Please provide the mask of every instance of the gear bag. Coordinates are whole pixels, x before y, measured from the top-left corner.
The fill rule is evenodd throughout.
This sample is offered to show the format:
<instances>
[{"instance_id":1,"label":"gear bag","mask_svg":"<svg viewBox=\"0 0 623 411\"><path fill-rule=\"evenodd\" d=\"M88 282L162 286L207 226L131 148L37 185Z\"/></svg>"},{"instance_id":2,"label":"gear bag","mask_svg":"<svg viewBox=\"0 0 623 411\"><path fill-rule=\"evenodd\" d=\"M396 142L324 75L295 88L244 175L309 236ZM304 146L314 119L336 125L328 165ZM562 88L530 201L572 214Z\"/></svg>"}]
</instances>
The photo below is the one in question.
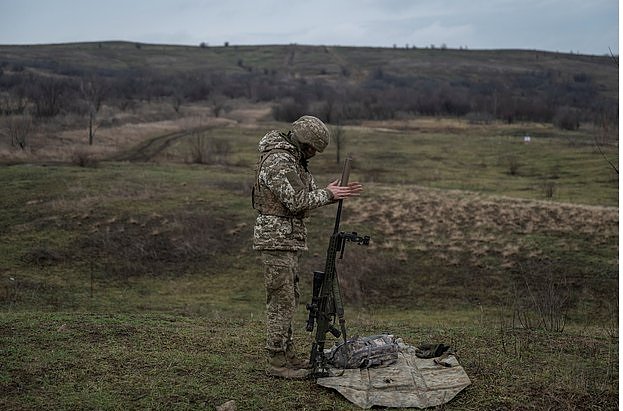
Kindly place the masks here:
<instances>
[{"instance_id":1,"label":"gear bag","mask_svg":"<svg viewBox=\"0 0 623 411\"><path fill-rule=\"evenodd\" d=\"M333 347L327 357L329 362L335 367L343 369L358 368L383 367L387 366L396 362L398 358L399 346L393 335L383 334L373 336L352 338L341 344Z\"/></svg>"}]
</instances>

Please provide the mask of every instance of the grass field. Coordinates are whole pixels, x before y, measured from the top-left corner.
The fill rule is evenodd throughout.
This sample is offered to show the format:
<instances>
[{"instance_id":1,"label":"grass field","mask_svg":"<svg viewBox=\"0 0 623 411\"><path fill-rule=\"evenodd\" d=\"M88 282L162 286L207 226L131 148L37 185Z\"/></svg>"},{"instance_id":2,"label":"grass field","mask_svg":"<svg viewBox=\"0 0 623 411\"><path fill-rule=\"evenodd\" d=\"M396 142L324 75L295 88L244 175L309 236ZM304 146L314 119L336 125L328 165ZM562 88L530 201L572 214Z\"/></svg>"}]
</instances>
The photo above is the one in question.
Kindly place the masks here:
<instances>
[{"instance_id":1,"label":"grass field","mask_svg":"<svg viewBox=\"0 0 623 411\"><path fill-rule=\"evenodd\" d=\"M233 399L240 410L348 410L354 407L338 394L306 381L277 380L264 375L263 331L264 295L260 262L250 248L254 216L249 197L257 139L268 129L285 125L269 123L239 126L224 123L176 138L149 154L149 162L99 161L86 168L66 163L37 163L0 166L0 352L0 409L209 409ZM473 384L443 408L453 410L618 409L618 177L595 147L593 131L563 132L548 126L529 124L479 126L456 120L417 120L345 126L344 154L351 151L356 163L351 178L365 182L365 195L345 205L343 228L371 235L373 244L366 248L351 246L338 267L346 300L347 325L351 334L367 335L389 330L409 343L442 342L453 345ZM321 267L335 209L328 207L315 213L309 225L309 251L303 262L304 273ZM312 342L303 328L312 279L302 278L303 299L296 316L296 342L303 355ZM311 168L321 184L337 176L340 168L331 149L312 161ZM204 164L188 163L194 150L217 150ZM618 161L618 147L605 146L607 156ZM130 146L116 148L130 154Z\"/></svg>"}]
</instances>

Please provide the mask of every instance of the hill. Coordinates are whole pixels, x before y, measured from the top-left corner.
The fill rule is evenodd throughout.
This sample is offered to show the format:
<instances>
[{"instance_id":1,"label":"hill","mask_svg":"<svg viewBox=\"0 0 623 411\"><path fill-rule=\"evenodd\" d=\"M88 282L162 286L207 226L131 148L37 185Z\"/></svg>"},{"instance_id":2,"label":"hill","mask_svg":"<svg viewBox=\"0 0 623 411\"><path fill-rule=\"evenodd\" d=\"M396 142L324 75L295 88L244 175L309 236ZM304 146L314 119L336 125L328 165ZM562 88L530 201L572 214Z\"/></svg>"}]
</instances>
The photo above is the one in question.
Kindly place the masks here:
<instances>
[{"instance_id":1,"label":"hill","mask_svg":"<svg viewBox=\"0 0 623 411\"><path fill-rule=\"evenodd\" d=\"M123 107L130 101L164 99L178 107L186 102L209 101L244 98L254 102L269 102L276 107L273 113L274 119L290 121L304 112L312 112L331 123L365 119L386 119L418 115L435 115L470 116L478 120L501 119L510 123L517 121L555 121L567 128L578 128L580 121L600 124L616 120L618 103L618 70L611 57L519 50L414 49L285 45L265 46L192 47L116 42L21 46L0 46L0 82L5 100L4 112L17 112L25 108L14 99L28 98L38 116L53 116L63 111L81 111L68 99L87 100L97 97L98 101ZM85 94L85 82L89 84L91 91Z\"/></svg>"}]
</instances>

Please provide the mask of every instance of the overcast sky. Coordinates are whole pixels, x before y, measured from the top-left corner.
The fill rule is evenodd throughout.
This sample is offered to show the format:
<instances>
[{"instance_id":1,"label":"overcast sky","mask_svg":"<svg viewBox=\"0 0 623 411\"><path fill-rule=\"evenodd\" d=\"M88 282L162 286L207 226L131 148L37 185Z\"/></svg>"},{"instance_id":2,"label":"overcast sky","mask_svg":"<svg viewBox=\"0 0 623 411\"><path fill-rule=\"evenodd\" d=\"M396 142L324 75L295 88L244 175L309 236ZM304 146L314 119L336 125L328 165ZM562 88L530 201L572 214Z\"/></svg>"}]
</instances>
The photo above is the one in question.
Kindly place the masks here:
<instances>
[{"instance_id":1,"label":"overcast sky","mask_svg":"<svg viewBox=\"0 0 623 411\"><path fill-rule=\"evenodd\" d=\"M420 47L445 45L451 48L466 47L473 49L514 48L597 54L618 53L619 36L618 29L618 0L303 0L178 0L0 0L0 44L29 44L116 40L157 43L195 45L204 42L210 45L235 44L288 44L374 46L386 47L412 45Z\"/></svg>"}]
</instances>

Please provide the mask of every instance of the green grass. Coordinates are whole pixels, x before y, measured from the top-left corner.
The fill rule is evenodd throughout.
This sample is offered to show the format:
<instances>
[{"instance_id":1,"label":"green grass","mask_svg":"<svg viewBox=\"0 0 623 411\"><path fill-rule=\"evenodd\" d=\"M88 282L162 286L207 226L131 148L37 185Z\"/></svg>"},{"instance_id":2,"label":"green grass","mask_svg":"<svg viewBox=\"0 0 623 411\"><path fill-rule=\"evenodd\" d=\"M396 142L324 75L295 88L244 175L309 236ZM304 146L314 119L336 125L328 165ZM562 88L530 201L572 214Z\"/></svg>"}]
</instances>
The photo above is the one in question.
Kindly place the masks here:
<instances>
[{"instance_id":1,"label":"green grass","mask_svg":"<svg viewBox=\"0 0 623 411\"><path fill-rule=\"evenodd\" d=\"M445 409L613 409L618 403L618 184L605 160L591 147L591 133L568 133L533 125L472 127L450 121L431 126L426 120L394 131L348 126L345 149L356 157L352 178L366 182L366 195L345 205L343 228L373 236L368 248L349 245L339 266L346 302L347 326L351 334L395 333L408 343L445 342L454 346L473 384L447 405ZM240 410L353 409L352 405L336 393L306 381L284 381L264 375L264 293L260 262L250 248L254 215L248 193L257 141L265 130L228 128L210 130L208 136L233 141L227 165L184 164L190 139L181 138L162 155L171 162L142 164L102 162L96 167L14 165L0 168L3 191L0 205L0 409L209 409L233 399ZM304 326L311 284L307 273L321 268L335 209L331 207L316 211L309 225L309 250L303 262L302 299L295 321L298 350L305 356L312 341ZM329 182L340 170L330 149L310 163L319 183ZM563 329L553 330L540 324L546 309L553 306L555 319L564 320ZM505 157L513 153L521 163L516 175L509 174ZM557 190L552 198L546 198L540 183L554 179ZM520 140L526 131L535 137L529 145Z\"/></svg>"},{"instance_id":2,"label":"green grass","mask_svg":"<svg viewBox=\"0 0 623 411\"><path fill-rule=\"evenodd\" d=\"M564 202L618 206L618 180L614 172L595 148L590 133L576 135L559 132L550 137L532 136L532 143L524 143L522 138L525 131L520 127L502 127L483 130L480 126L455 132L420 133L408 130L393 132L371 130L363 131L355 128L346 132L346 151L352 150L357 161L356 165L361 171L360 177L365 180L387 183L415 184L438 188L468 190L523 198L542 199L552 199ZM554 194L549 198L544 187L547 182L554 185ZM517 171L511 172L513 163Z\"/></svg>"},{"instance_id":3,"label":"green grass","mask_svg":"<svg viewBox=\"0 0 623 411\"><path fill-rule=\"evenodd\" d=\"M599 131L590 129L572 132L556 130L553 126L528 124L510 125L472 126L463 121L447 119L431 120L422 117L421 126L417 119L402 129L377 129L358 126L345 126L341 159L350 152L355 160L352 179L373 183L418 185L436 188L465 190L505 196L562 202L618 207L618 176L596 148L594 136ZM236 178L243 184L251 184L253 177L252 169L257 153L256 149L258 138L270 128L282 129L284 124L272 123L263 128L214 128L202 134L204 138L231 141L230 163L248 169ZM339 177L341 164L337 164L333 145L312 161L312 170L320 183ZM178 141L159 156L164 159L182 161L188 160L189 144L193 136ZM618 151L615 146L602 147L609 159L618 162ZM532 136L531 143L524 143L523 138L527 134ZM552 193L548 195L547 186L552 186Z\"/></svg>"},{"instance_id":4,"label":"green grass","mask_svg":"<svg viewBox=\"0 0 623 411\"><path fill-rule=\"evenodd\" d=\"M23 312L6 314L0 320L1 337L4 365L0 372L0 383L4 394L0 403L7 409L123 408L142 409L208 409L233 399L240 409L354 409L347 401L307 381L284 381L266 377L263 370L262 337L263 323L261 319L235 314L231 311L214 316L187 316L176 314L157 314L41 313ZM526 331L501 332L480 320L488 314L446 311L442 315L416 311L412 313L360 313L349 321L354 331L372 333L384 327L411 341L446 341L457 348L461 360L473 383L449 405L448 409L521 409L528 404L536 408L555 406L562 409L580 405L585 409L605 409L616 402L615 368L616 348L602 330L585 328L561 334ZM578 340L571 346L569 340Z\"/></svg>"}]
</instances>

